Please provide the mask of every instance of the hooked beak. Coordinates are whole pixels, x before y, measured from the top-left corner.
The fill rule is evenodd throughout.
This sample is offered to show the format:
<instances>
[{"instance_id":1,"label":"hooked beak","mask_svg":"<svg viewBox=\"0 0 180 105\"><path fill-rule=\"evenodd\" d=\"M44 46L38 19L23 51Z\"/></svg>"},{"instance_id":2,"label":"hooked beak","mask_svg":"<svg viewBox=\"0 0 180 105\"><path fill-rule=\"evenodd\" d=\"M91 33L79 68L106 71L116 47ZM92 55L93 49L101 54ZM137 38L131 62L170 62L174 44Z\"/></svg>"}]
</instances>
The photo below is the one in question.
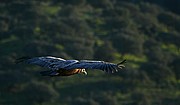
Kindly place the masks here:
<instances>
[{"instance_id":1,"label":"hooked beak","mask_svg":"<svg viewBox=\"0 0 180 105\"><path fill-rule=\"evenodd\" d=\"M85 69L82 69L82 73L85 75L87 75L87 73Z\"/></svg>"}]
</instances>

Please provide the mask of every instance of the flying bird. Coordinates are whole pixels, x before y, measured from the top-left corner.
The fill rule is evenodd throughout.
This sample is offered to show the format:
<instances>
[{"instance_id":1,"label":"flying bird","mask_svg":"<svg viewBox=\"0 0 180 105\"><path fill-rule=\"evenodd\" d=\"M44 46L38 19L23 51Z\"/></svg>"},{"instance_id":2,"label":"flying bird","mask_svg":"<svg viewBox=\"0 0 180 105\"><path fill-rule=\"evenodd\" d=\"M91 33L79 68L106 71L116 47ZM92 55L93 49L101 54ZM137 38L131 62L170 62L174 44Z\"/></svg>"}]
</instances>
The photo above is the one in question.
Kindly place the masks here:
<instances>
[{"instance_id":1,"label":"flying bird","mask_svg":"<svg viewBox=\"0 0 180 105\"><path fill-rule=\"evenodd\" d=\"M123 69L125 66L122 64L126 62L126 60L124 60L121 62L117 64L107 62L103 61L99 61L85 60L67 60L60 58L50 56L47 56L43 57L32 57L34 58L28 57L23 57L16 60L16 63L19 63L24 62L24 63L37 65L43 67L49 68L49 70L39 72L43 76L68 76L76 74L82 73L86 75L87 75L87 73L86 69L97 69L102 70L108 73L111 73L118 72L119 69Z\"/></svg>"}]
</instances>

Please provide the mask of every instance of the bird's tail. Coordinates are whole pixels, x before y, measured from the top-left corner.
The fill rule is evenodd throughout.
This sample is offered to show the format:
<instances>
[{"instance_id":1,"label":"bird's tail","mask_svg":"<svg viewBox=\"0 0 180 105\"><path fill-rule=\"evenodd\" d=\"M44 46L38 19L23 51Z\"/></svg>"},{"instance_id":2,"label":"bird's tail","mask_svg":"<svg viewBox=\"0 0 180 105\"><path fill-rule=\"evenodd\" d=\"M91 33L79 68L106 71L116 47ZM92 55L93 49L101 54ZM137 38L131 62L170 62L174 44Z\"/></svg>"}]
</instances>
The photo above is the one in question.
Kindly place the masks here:
<instances>
[{"instance_id":1,"label":"bird's tail","mask_svg":"<svg viewBox=\"0 0 180 105\"><path fill-rule=\"evenodd\" d=\"M17 64L25 61L29 59L31 59L31 57L22 57L15 60L16 65Z\"/></svg>"},{"instance_id":2,"label":"bird's tail","mask_svg":"<svg viewBox=\"0 0 180 105\"><path fill-rule=\"evenodd\" d=\"M59 74L55 71L49 70L45 71L41 71L40 74L43 76L57 76Z\"/></svg>"}]
</instances>

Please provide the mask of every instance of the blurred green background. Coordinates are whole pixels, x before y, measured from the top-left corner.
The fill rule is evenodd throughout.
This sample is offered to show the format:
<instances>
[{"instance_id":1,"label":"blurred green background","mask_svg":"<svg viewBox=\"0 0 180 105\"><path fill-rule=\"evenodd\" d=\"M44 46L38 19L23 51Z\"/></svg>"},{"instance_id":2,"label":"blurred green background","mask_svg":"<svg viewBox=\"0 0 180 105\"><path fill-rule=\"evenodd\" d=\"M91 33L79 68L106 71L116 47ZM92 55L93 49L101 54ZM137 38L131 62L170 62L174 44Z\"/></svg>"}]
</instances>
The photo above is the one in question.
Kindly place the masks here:
<instances>
[{"instance_id":1,"label":"blurred green background","mask_svg":"<svg viewBox=\"0 0 180 105\"><path fill-rule=\"evenodd\" d=\"M180 105L180 69L180 42L180 0L28 0L1 0L0 3L0 87L0 105ZM14 64L14 59L24 56L48 56L48 55L70 59L79 59L104 60L110 62L117 63L124 59L127 59L126 68L114 74L108 74L98 70L88 70L88 75L86 76L80 74L67 77L57 77L53 78L47 77L42 77L38 72L47 69L36 66L22 64L18 65Z\"/></svg>"}]
</instances>

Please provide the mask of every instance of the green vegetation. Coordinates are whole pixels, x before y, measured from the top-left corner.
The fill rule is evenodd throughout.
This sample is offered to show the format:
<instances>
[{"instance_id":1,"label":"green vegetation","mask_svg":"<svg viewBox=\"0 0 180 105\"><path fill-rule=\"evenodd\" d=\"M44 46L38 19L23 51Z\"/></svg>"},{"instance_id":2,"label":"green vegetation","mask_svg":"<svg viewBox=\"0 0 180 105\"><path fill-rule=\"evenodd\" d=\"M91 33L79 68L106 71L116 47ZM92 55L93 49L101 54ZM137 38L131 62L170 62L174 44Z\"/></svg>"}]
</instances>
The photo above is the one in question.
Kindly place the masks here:
<instances>
[{"instance_id":1,"label":"green vegetation","mask_svg":"<svg viewBox=\"0 0 180 105\"><path fill-rule=\"evenodd\" d=\"M178 9L180 6L179 0L150 0L118 0L29 0L15 0L5 1L0 1L0 61L0 104L3 105L180 105L180 30L180 12ZM113 74L108 74L98 70L88 70L88 76L77 75L66 77L57 77L53 78L40 76L39 72L45 68L23 64L19 65L14 64L14 59L24 56L45 56L48 55L60 57L67 59L89 59L102 60L117 63L124 59L127 59L126 69Z\"/></svg>"}]
</instances>

